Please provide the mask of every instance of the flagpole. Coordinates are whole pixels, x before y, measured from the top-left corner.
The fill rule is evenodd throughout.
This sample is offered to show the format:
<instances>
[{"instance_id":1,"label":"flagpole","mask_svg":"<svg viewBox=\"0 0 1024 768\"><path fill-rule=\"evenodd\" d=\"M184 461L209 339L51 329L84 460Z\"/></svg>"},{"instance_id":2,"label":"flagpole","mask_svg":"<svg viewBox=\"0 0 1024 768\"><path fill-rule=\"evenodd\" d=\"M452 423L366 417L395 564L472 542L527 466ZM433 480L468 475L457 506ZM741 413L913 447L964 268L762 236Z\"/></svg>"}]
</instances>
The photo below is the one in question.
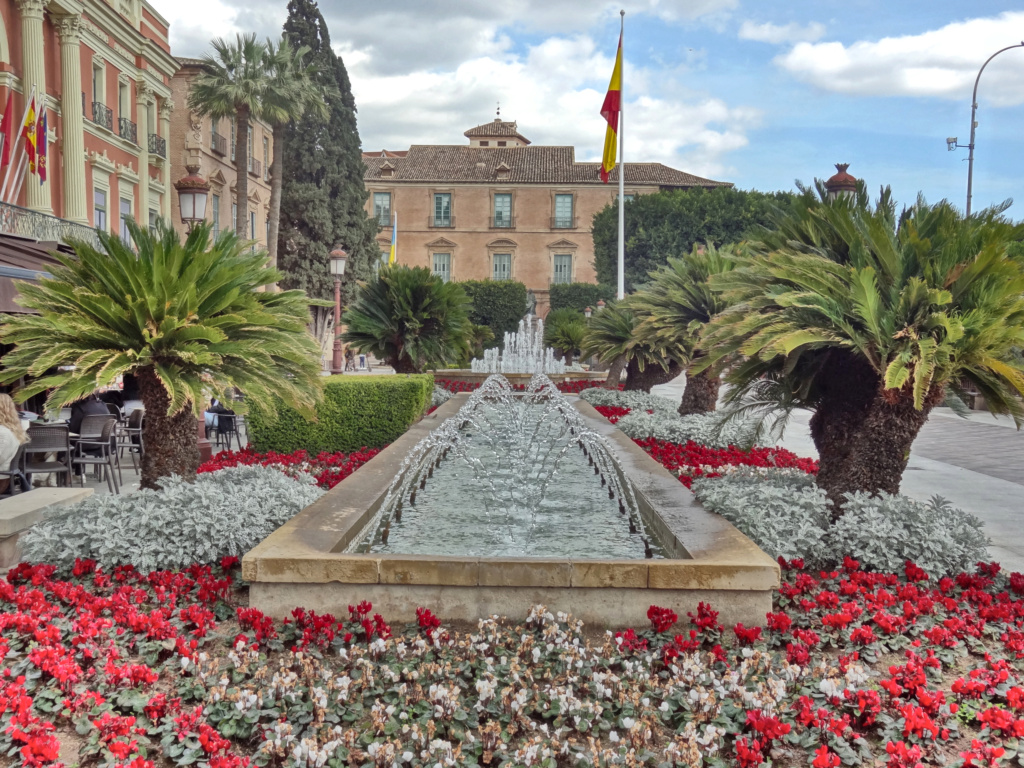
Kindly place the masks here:
<instances>
[{"instance_id":1,"label":"flagpole","mask_svg":"<svg viewBox=\"0 0 1024 768\"><path fill-rule=\"evenodd\" d=\"M619 187L618 201L619 205L618 214L618 245L617 260L618 272L617 295L619 300L624 298L624 170L624 75L622 73L620 83L620 103L618 119L619 161L618 177ZM620 10L620 47L622 51L622 71L624 71L624 10Z\"/></svg>"},{"instance_id":2,"label":"flagpole","mask_svg":"<svg viewBox=\"0 0 1024 768\"><path fill-rule=\"evenodd\" d=\"M33 84L30 95L26 99L24 112L20 122L16 125L17 138L20 138L23 127L36 91L36 86ZM11 171L14 166L19 164L12 155L11 162L8 166L4 179L3 184L0 188L0 199L7 200L7 195L9 194L8 185L11 175ZM16 140L16 144L20 146L24 154L24 145Z\"/></svg>"}]
</instances>

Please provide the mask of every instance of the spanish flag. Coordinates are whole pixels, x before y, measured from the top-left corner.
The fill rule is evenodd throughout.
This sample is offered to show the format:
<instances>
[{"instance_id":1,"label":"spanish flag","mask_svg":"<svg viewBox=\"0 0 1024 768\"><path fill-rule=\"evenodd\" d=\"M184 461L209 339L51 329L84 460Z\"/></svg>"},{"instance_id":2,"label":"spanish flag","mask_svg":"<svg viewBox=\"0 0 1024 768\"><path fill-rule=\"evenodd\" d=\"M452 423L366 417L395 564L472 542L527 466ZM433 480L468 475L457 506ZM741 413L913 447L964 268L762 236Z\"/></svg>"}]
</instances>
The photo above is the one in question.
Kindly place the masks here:
<instances>
[{"instance_id":1,"label":"spanish flag","mask_svg":"<svg viewBox=\"0 0 1024 768\"><path fill-rule=\"evenodd\" d=\"M37 166L40 184L46 183L47 175L48 141L48 127L47 114L45 109L43 109L38 124L36 137L37 143L37 155L38 159Z\"/></svg>"},{"instance_id":2,"label":"spanish flag","mask_svg":"<svg viewBox=\"0 0 1024 768\"><path fill-rule=\"evenodd\" d=\"M390 250L388 258L388 265L396 263L397 253L397 210L394 215L393 228Z\"/></svg>"},{"instance_id":3,"label":"spanish flag","mask_svg":"<svg viewBox=\"0 0 1024 768\"><path fill-rule=\"evenodd\" d=\"M608 123L603 154L600 178L604 183L608 183L610 173L616 165L616 158L618 138L619 116L621 109L622 53L622 36L621 32L614 66L608 90L601 109L601 115Z\"/></svg>"},{"instance_id":4,"label":"spanish flag","mask_svg":"<svg viewBox=\"0 0 1024 768\"><path fill-rule=\"evenodd\" d=\"M28 157L30 173L36 173L36 130L37 124L36 119L35 98L33 97L31 102L23 125L22 136L25 142L25 151Z\"/></svg>"}]
</instances>

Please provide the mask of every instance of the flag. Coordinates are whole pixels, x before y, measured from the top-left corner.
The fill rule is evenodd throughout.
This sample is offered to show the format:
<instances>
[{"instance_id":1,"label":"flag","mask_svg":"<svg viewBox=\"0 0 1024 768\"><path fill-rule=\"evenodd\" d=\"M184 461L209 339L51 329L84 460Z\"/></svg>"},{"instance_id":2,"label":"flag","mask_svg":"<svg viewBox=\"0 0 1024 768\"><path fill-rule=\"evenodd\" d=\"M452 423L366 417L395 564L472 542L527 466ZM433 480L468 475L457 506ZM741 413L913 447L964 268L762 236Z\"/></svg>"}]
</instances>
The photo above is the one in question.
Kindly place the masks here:
<instances>
[{"instance_id":1,"label":"flag","mask_svg":"<svg viewBox=\"0 0 1024 768\"><path fill-rule=\"evenodd\" d=\"M397 212L395 212L394 216L392 237L388 259L388 264L393 264L396 262L397 230Z\"/></svg>"},{"instance_id":2,"label":"flag","mask_svg":"<svg viewBox=\"0 0 1024 768\"><path fill-rule=\"evenodd\" d=\"M21 135L25 142L25 151L28 157L29 165L29 169L31 173L36 173L36 124L35 101L33 96L26 116Z\"/></svg>"},{"instance_id":3,"label":"flag","mask_svg":"<svg viewBox=\"0 0 1024 768\"><path fill-rule=\"evenodd\" d=\"M36 135L37 139L38 172L40 179L40 185L46 181L47 175L48 137L47 112L44 108L38 122L38 126Z\"/></svg>"},{"instance_id":4,"label":"flag","mask_svg":"<svg viewBox=\"0 0 1024 768\"><path fill-rule=\"evenodd\" d=\"M614 66L608 90L601 109L601 116L608 122L600 174L600 178L604 183L608 183L610 173L615 166L618 136L619 116L621 109L622 51L622 37L621 32Z\"/></svg>"},{"instance_id":5,"label":"flag","mask_svg":"<svg viewBox=\"0 0 1024 768\"><path fill-rule=\"evenodd\" d=\"M0 137L3 143L0 153L0 168L10 165L14 140L13 111L13 98L11 95L8 99L3 115L2 121L0 121Z\"/></svg>"}]
</instances>

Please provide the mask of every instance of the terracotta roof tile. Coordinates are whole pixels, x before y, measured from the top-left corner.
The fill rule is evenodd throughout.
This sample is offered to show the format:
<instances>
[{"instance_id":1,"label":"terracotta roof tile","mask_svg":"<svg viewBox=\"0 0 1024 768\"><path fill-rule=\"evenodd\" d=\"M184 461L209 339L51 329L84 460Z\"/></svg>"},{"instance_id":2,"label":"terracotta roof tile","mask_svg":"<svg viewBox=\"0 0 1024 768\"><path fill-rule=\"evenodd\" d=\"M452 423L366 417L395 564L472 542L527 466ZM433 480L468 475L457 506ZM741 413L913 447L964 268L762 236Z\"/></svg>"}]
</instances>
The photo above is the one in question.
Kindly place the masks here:
<instances>
[{"instance_id":1,"label":"terracotta roof tile","mask_svg":"<svg viewBox=\"0 0 1024 768\"><path fill-rule=\"evenodd\" d=\"M518 132L517 122L501 121L497 119L496 120L476 126L466 131L463 135L469 138L510 137L519 139L526 144L530 144L529 140Z\"/></svg>"}]
</instances>

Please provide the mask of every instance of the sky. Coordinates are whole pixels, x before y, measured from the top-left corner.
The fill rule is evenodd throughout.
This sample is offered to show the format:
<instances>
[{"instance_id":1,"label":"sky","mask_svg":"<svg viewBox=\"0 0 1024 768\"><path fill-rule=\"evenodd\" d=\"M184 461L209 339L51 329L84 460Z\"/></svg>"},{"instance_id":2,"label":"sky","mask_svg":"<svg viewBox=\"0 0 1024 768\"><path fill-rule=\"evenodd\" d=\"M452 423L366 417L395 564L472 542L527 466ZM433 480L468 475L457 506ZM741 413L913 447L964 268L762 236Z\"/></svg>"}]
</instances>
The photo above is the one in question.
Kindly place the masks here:
<instances>
[{"instance_id":1,"label":"sky","mask_svg":"<svg viewBox=\"0 0 1024 768\"><path fill-rule=\"evenodd\" d=\"M963 208L968 176L967 148L947 151L947 136L969 144L972 87L981 65L998 49L1024 42L1024 13L1018 0L887 0L788 0L784 3L749 0L519 0L377 0L319 0L334 46L348 68L359 113L359 128L364 150L404 149L413 144L467 144L463 131L494 119L497 110L535 144L573 145L579 161L600 160L605 128L599 113L610 76L619 32L619 9L625 9L624 128L626 161L654 161L746 189L779 190L833 175L836 162L846 162L872 193L889 184L897 201L911 202L921 193L932 203L946 197ZM986 67L979 86L973 209L1019 197L1009 214L1024 220L1024 47L1001 53ZM201 56L212 37L251 31L277 39L286 15L286 0L151 0L170 22L172 52L182 56Z\"/></svg>"}]
</instances>

